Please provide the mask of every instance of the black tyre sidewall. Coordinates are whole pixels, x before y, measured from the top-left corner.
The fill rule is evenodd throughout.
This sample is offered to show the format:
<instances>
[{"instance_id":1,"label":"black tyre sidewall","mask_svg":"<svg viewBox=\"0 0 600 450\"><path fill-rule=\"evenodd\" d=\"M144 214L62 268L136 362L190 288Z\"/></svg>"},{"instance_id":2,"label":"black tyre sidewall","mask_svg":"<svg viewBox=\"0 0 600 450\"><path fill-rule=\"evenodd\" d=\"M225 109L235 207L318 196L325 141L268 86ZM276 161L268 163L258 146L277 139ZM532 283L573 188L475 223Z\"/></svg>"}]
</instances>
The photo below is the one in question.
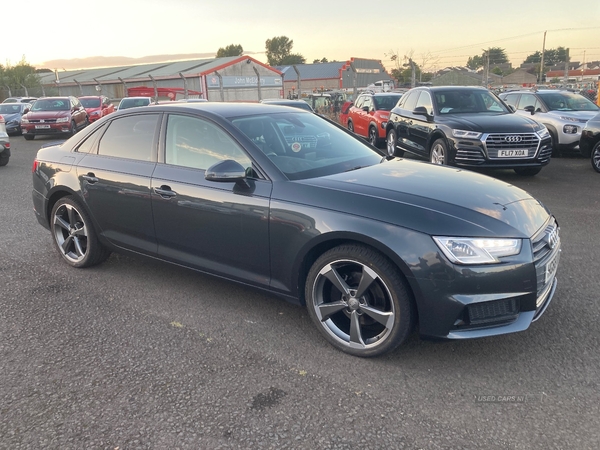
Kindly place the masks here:
<instances>
[{"instance_id":1,"label":"black tyre sidewall","mask_svg":"<svg viewBox=\"0 0 600 450\"><path fill-rule=\"evenodd\" d=\"M596 172L600 173L600 166L597 166L594 162L594 156L598 154L599 157L600 155L600 142L596 143L596 144L591 152L591 158L590 158L592 166Z\"/></svg>"}]
</instances>

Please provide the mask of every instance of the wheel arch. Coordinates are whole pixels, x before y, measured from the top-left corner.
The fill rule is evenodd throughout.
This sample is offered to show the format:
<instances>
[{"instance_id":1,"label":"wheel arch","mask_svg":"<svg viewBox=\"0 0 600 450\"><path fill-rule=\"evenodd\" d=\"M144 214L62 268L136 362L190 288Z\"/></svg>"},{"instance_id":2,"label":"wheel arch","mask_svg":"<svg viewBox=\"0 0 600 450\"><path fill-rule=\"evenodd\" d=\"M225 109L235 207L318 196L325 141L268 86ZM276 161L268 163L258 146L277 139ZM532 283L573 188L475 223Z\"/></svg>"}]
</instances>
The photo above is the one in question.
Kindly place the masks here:
<instances>
[{"instance_id":1,"label":"wheel arch","mask_svg":"<svg viewBox=\"0 0 600 450\"><path fill-rule=\"evenodd\" d=\"M308 273L311 267L320 256L329 250L338 246L346 244L356 244L365 246L373 249L381 254L391 262L395 266L406 283L411 300L415 306L415 311L417 311L416 304L416 290L418 287L415 283L411 283L411 271L405 262L389 247L380 241L365 235L353 232L332 232L320 236L309 242L302 250L299 254L300 255L294 265L294 273L298 273L297 283L296 287L299 301L301 305L306 305L306 300L304 294L304 289Z\"/></svg>"}]
</instances>

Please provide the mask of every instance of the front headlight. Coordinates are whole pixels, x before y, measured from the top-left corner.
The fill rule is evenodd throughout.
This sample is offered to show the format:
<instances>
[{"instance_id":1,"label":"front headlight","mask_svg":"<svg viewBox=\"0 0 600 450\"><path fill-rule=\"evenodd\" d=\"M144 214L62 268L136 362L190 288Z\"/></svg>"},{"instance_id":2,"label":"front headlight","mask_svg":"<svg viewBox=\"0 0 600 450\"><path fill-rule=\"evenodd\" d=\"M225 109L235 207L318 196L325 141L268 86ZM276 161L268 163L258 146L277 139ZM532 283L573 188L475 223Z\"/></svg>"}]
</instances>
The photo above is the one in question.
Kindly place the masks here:
<instances>
[{"instance_id":1,"label":"front headlight","mask_svg":"<svg viewBox=\"0 0 600 450\"><path fill-rule=\"evenodd\" d=\"M58 118L56 121L56 123L63 123L68 122L70 121L69 117L61 117L63 118Z\"/></svg>"},{"instance_id":2,"label":"front headlight","mask_svg":"<svg viewBox=\"0 0 600 450\"><path fill-rule=\"evenodd\" d=\"M479 139L482 134L483 133L471 131L462 130L454 129L452 131L452 135L455 137L459 138L474 139Z\"/></svg>"},{"instance_id":3,"label":"front headlight","mask_svg":"<svg viewBox=\"0 0 600 450\"><path fill-rule=\"evenodd\" d=\"M522 243L521 239L498 239L476 238L438 237L433 237L434 240L445 255L451 262L461 264L488 264L500 262L498 258L508 256L515 255L520 252Z\"/></svg>"},{"instance_id":4,"label":"front headlight","mask_svg":"<svg viewBox=\"0 0 600 450\"><path fill-rule=\"evenodd\" d=\"M565 116L561 116L560 119L566 121L575 122L579 122L579 119L572 117Z\"/></svg>"},{"instance_id":5,"label":"front headlight","mask_svg":"<svg viewBox=\"0 0 600 450\"><path fill-rule=\"evenodd\" d=\"M23 117L22 117L21 121L22 125L24 123L29 123L29 120L27 118Z\"/></svg>"},{"instance_id":6,"label":"front headlight","mask_svg":"<svg viewBox=\"0 0 600 450\"><path fill-rule=\"evenodd\" d=\"M538 136L542 139L544 139L549 136L549 132L547 128L545 127L544 127L536 132Z\"/></svg>"}]
</instances>

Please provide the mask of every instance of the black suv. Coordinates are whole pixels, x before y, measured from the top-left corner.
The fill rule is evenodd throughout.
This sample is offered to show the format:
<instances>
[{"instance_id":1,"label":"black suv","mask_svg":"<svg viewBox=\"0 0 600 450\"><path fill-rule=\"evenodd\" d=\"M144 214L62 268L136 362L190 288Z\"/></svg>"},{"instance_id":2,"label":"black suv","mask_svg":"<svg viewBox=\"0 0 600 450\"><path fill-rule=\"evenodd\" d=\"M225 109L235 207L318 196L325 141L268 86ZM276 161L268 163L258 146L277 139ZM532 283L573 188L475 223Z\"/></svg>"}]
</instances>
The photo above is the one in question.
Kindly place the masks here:
<instances>
[{"instance_id":1,"label":"black suv","mask_svg":"<svg viewBox=\"0 0 600 450\"><path fill-rule=\"evenodd\" d=\"M552 154L551 138L545 126L529 118L514 114L511 109L487 89L475 87L437 86L415 88L406 93L391 112L386 128L387 154L401 156L406 151L428 160L432 163L474 168L478 167L512 169L519 175L535 175L549 162Z\"/></svg>"}]
</instances>

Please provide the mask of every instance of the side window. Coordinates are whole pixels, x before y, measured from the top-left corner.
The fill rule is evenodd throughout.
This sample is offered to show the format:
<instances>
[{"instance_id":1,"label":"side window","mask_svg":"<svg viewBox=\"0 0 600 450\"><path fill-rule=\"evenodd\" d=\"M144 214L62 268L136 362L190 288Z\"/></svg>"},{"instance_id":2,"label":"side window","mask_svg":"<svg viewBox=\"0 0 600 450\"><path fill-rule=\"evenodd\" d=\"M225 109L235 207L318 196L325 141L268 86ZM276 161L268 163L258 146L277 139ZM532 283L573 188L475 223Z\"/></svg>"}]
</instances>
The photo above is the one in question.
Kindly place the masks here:
<instances>
[{"instance_id":1,"label":"side window","mask_svg":"<svg viewBox=\"0 0 600 450\"><path fill-rule=\"evenodd\" d=\"M415 108L416 103L418 99L418 97L421 91L412 91L407 94L405 94L407 97L403 105L403 109L410 110L408 111L413 111Z\"/></svg>"},{"instance_id":2,"label":"side window","mask_svg":"<svg viewBox=\"0 0 600 450\"><path fill-rule=\"evenodd\" d=\"M233 139L217 125L202 119L180 115L170 115L167 123L165 163L169 164L205 170L216 163L225 160L235 160L247 169L251 168L252 161Z\"/></svg>"},{"instance_id":3,"label":"side window","mask_svg":"<svg viewBox=\"0 0 600 450\"><path fill-rule=\"evenodd\" d=\"M154 152L154 144L159 115L157 114L141 114L115 119L110 123L106 132L100 140L98 152L99 155L108 156L146 161L152 161Z\"/></svg>"},{"instance_id":4,"label":"side window","mask_svg":"<svg viewBox=\"0 0 600 450\"><path fill-rule=\"evenodd\" d=\"M77 147L75 151L79 153L88 153L92 152L95 146L98 136L100 136L106 128L104 124L101 128L97 129L91 134Z\"/></svg>"},{"instance_id":5,"label":"side window","mask_svg":"<svg viewBox=\"0 0 600 450\"><path fill-rule=\"evenodd\" d=\"M528 106L533 106L535 111L539 108L539 104L535 95L531 94L522 94L519 100L518 106L517 108L521 110Z\"/></svg>"},{"instance_id":6,"label":"side window","mask_svg":"<svg viewBox=\"0 0 600 450\"><path fill-rule=\"evenodd\" d=\"M419 97L417 102L415 106L415 108L421 106L425 107L428 113L428 114L433 115L433 111L432 100L430 94L427 92L423 91Z\"/></svg>"},{"instance_id":7,"label":"side window","mask_svg":"<svg viewBox=\"0 0 600 450\"><path fill-rule=\"evenodd\" d=\"M372 98L369 96L365 96L364 102L362 104L361 108L367 107L370 110L372 106Z\"/></svg>"},{"instance_id":8,"label":"side window","mask_svg":"<svg viewBox=\"0 0 600 450\"><path fill-rule=\"evenodd\" d=\"M517 108L517 102L519 94L507 94L505 98L504 99L505 103L514 107Z\"/></svg>"},{"instance_id":9,"label":"side window","mask_svg":"<svg viewBox=\"0 0 600 450\"><path fill-rule=\"evenodd\" d=\"M354 105L357 108L362 108L363 103L365 98L365 96L361 95L361 97L360 95Z\"/></svg>"}]
</instances>

